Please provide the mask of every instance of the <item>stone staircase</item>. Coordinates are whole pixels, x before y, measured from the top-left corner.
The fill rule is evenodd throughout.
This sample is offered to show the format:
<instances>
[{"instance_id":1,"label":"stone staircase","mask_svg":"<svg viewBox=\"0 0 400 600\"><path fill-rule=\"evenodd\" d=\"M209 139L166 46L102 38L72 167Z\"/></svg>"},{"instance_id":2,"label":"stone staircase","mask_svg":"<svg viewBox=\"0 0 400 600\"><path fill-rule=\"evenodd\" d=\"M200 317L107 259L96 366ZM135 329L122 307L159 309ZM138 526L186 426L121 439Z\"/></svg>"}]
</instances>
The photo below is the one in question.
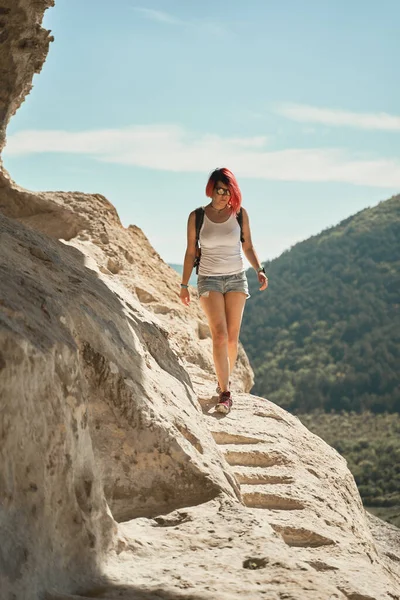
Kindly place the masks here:
<instances>
[{"instance_id":1,"label":"stone staircase","mask_svg":"<svg viewBox=\"0 0 400 600\"><path fill-rule=\"evenodd\" d=\"M231 469L240 490L240 496L244 505L250 509L262 509L269 524L279 533L286 544L293 547L314 548L330 545L334 546L338 543L336 526L344 521L339 507L329 508L329 502L323 493L323 483L318 475L318 469L304 463L301 457L307 446L299 447L292 446L294 429L299 429L298 419L264 399L251 397L251 404L246 400L250 397L245 394L233 394L234 406L228 416L215 412L216 396L198 397L212 434ZM320 511L315 512L315 502L322 504ZM332 513L332 519L326 519L328 513ZM313 499L311 511L310 499ZM314 435L307 431L307 436Z\"/></svg>"}]
</instances>

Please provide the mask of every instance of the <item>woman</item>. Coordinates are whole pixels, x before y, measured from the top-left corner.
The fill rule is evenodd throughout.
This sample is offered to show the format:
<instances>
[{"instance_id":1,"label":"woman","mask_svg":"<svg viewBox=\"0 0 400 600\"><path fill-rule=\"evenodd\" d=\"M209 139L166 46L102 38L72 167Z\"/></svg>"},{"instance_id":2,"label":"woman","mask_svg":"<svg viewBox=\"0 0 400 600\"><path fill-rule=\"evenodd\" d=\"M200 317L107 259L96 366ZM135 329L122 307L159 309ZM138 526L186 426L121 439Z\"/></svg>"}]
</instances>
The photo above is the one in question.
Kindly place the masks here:
<instances>
[{"instance_id":1,"label":"woman","mask_svg":"<svg viewBox=\"0 0 400 600\"><path fill-rule=\"evenodd\" d=\"M204 209L204 219L200 230L199 241L201 252L198 275L198 291L201 305L206 315L212 336L214 365L218 381L219 400L215 410L227 414L232 406L232 398L230 390L230 374L233 370L237 358L239 334L245 302L248 297L248 286L243 257L243 253L256 271L261 285L260 290L267 289L268 279L252 245L248 214L241 206L241 192L235 177L226 167L212 171L206 187L206 196L212 200ZM187 247L185 255L180 295L182 302L187 306L190 301L188 282L193 268L197 250L196 229L196 210L189 214L187 233ZM240 208L242 212L242 232L237 218Z\"/></svg>"}]
</instances>

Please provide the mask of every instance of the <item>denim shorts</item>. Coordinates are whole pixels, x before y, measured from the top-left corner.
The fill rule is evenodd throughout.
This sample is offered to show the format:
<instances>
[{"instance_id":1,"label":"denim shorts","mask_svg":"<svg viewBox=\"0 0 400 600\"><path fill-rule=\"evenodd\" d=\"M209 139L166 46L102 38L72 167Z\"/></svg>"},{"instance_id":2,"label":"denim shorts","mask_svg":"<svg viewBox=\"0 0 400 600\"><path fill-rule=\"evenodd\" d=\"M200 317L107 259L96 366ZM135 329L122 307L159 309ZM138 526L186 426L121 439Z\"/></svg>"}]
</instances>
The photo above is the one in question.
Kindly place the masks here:
<instances>
[{"instance_id":1,"label":"denim shorts","mask_svg":"<svg viewBox=\"0 0 400 600\"><path fill-rule=\"evenodd\" d=\"M228 292L242 292L246 294L246 298L250 297L247 278L245 271L230 275L207 276L203 275L198 275L197 285L199 297L204 296L208 296L210 291L216 291L225 294Z\"/></svg>"}]
</instances>

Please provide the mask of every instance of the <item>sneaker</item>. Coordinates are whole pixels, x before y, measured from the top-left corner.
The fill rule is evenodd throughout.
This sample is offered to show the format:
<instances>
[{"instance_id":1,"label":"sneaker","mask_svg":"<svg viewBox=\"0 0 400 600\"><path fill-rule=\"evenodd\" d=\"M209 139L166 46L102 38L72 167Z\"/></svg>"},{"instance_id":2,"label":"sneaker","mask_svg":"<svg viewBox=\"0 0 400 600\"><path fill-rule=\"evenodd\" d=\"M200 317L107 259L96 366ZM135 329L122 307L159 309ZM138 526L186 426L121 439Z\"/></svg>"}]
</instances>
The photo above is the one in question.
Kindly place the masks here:
<instances>
[{"instance_id":1,"label":"sneaker","mask_svg":"<svg viewBox=\"0 0 400 600\"><path fill-rule=\"evenodd\" d=\"M216 392L219 396L222 392L222 390L218 382L216 389ZM231 387L231 381L229 381L229 387Z\"/></svg>"},{"instance_id":2,"label":"sneaker","mask_svg":"<svg viewBox=\"0 0 400 600\"><path fill-rule=\"evenodd\" d=\"M216 411L224 414L228 414L229 413L233 403L232 401L231 394L229 391L225 391L220 393L219 399L218 403L215 408Z\"/></svg>"}]
</instances>

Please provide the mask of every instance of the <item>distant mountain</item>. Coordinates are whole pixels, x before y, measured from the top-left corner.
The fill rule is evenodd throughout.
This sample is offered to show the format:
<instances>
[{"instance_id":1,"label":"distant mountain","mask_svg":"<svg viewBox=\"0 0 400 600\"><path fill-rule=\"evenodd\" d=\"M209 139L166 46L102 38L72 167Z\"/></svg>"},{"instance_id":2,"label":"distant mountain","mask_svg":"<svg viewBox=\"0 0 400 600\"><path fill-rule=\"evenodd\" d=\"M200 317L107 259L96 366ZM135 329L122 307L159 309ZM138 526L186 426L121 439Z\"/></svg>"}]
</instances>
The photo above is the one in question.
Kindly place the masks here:
<instances>
[{"instance_id":1,"label":"distant mountain","mask_svg":"<svg viewBox=\"0 0 400 600\"><path fill-rule=\"evenodd\" d=\"M267 292L259 293L254 270L248 272L251 297L248 301L244 315L241 339L255 372L255 386L251 392L266 397L292 412L305 413L318 408L327 411L352 410L358 412L369 410L373 412L400 412L400 195L356 214L337 225L296 245L275 260L264 263L270 282Z\"/></svg>"},{"instance_id":2,"label":"distant mountain","mask_svg":"<svg viewBox=\"0 0 400 600\"><path fill-rule=\"evenodd\" d=\"M178 264L168 263L170 267L171 267L180 274L182 274L183 270L183 265ZM189 280L189 284L193 286L197 286L197 276L194 271Z\"/></svg>"}]
</instances>

